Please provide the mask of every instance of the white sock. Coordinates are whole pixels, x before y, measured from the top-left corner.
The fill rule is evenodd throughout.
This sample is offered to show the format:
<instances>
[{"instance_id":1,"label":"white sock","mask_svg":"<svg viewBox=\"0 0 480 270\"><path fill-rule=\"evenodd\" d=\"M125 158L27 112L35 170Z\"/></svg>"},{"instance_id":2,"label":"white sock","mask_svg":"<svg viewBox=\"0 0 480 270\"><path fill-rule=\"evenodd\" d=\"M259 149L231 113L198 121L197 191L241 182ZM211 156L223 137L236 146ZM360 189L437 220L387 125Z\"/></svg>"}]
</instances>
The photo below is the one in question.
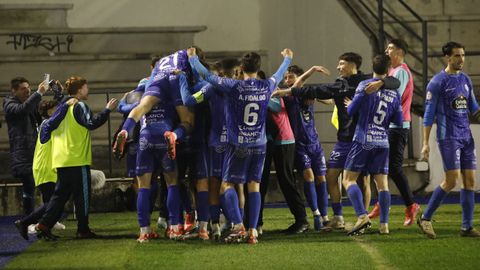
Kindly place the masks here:
<instances>
[{"instance_id":1,"label":"white sock","mask_svg":"<svg viewBox=\"0 0 480 270\"><path fill-rule=\"evenodd\" d=\"M238 223L240 224L235 224L233 228L234 230L238 230L244 227L243 224L244 223Z\"/></svg>"},{"instance_id":2,"label":"white sock","mask_svg":"<svg viewBox=\"0 0 480 270\"><path fill-rule=\"evenodd\" d=\"M146 234L150 233L150 227L148 226L146 227L141 227L140 229L140 233L142 234Z\"/></svg>"},{"instance_id":3,"label":"white sock","mask_svg":"<svg viewBox=\"0 0 480 270\"><path fill-rule=\"evenodd\" d=\"M208 222L202 221L200 221L199 224L199 229L202 230L207 230Z\"/></svg>"}]
</instances>

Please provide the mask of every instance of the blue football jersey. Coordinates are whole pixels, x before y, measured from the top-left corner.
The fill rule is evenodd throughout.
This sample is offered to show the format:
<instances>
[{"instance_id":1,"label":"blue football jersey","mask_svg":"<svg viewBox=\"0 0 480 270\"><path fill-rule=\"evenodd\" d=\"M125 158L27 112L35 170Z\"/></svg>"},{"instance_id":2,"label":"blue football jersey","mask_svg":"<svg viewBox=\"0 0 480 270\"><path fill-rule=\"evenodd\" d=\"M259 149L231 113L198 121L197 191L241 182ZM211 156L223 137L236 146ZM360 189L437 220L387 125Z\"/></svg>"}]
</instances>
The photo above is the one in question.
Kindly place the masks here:
<instances>
[{"instance_id":1,"label":"blue football jersey","mask_svg":"<svg viewBox=\"0 0 480 270\"><path fill-rule=\"evenodd\" d=\"M146 114L142 117L141 122L141 130L147 128L151 131L153 131L163 138L163 132L172 130L174 125L177 121L177 116L175 108L173 104L169 98L163 93L161 101L157 104Z\"/></svg>"},{"instance_id":2,"label":"blue football jersey","mask_svg":"<svg viewBox=\"0 0 480 270\"><path fill-rule=\"evenodd\" d=\"M314 109L313 105L305 105L303 99L296 97L290 96L284 98L286 108L289 119L295 138L296 143L304 145L310 145L317 144L319 141L318 134L315 126L314 113Z\"/></svg>"},{"instance_id":3,"label":"blue football jersey","mask_svg":"<svg viewBox=\"0 0 480 270\"><path fill-rule=\"evenodd\" d=\"M476 112L480 108L475 98L471 80L465 73L461 72L457 74L448 74L443 70L432 78L427 87L426 102L424 117L424 126L431 126L436 118L437 128L437 140L454 139L467 139L471 137L470 124L468 114Z\"/></svg>"},{"instance_id":4,"label":"blue football jersey","mask_svg":"<svg viewBox=\"0 0 480 270\"><path fill-rule=\"evenodd\" d=\"M351 104L348 107L348 114L351 116L358 113L358 119L353 140L369 147L389 148L388 135L388 130L390 122L401 125L403 120L402 111L400 100L396 89L382 89L369 95L365 93L366 84L379 79L373 78L361 82L358 86L354 97Z\"/></svg>"},{"instance_id":5,"label":"blue football jersey","mask_svg":"<svg viewBox=\"0 0 480 270\"><path fill-rule=\"evenodd\" d=\"M181 50L169 55L162 58L156 63L154 68L153 68L149 79L146 83L145 90L155 81L161 80L171 74L175 70L181 70L188 74L187 75L191 74L191 70L190 66L188 62L188 56L185 50Z\"/></svg>"},{"instance_id":6,"label":"blue football jersey","mask_svg":"<svg viewBox=\"0 0 480 270\"><path fill-rule=\"evenodd\" d=\"M225 96L225 113L227 132L227 141L231 144L243 147L249 147L265 145L267 141L265 131L268 103L272 92L277 86L291 61L291 58L286 57L279 69L270 79L264 80L253 79L241 80L230 79L217 76L211 73L199 62L198 57L191 57L190 63L194 69L208 82L220 90Z\"/></svg>"},{"instance_id":7,"label":"blue football jersey","mask_svg":"<svg viewBox=\"0 0 480 270\"><path fill-rule=\"evenodd\" d=\"M227 143L227 132L225 110L225 103L223 95L221 92L213 87L212 87L207 90L206 96L207 96L210 108L211 122L209 137L209 146L213 147L221 145Z\"/></svg>"}]
</instances>

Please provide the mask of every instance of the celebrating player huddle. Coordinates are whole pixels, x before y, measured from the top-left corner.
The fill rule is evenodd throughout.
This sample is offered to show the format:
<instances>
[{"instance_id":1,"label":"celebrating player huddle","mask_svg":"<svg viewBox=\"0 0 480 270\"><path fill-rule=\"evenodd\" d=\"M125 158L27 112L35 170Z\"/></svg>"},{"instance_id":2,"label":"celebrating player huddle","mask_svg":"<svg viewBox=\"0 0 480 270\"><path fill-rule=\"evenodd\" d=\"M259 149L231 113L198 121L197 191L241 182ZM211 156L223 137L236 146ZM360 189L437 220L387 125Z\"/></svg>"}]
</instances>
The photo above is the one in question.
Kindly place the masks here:
<instances>
[{"instance_id":1,"label":"celebrating player huddle","mask_svg":"<svg viewBox=\"0 0 480 270\"><path fill-rule=\"evenodd\" d=\"M339 77L332 83L302 86L313 73L331 74L325 67L315 65L306 72L292 64L293 52L289 49L282 50L283 62L271 78L262 78L260 55L254 52L247 53L240 59L225 59L209 68L199 47L191 47L153 61L150 77L141 80L137 88L124 96L118 110L124 114L125 120L115 139L113 151L117 158L127 154L128 172L138 181L137 208L140 233L137 242L144 243L159 236L151 227L152 199L158 176L166 183L165 216L160 217L158 226L165 226L165 236L173 240L212 239L232 243L246 242L255 245L263 231L262 211L269 175L264 173L264 166L268 171L273 156L280 186L296 223L283 232L290 234L301 233L309 229L304 204L295 184L293 165L295 158L297 171L303 176L305 197L313 215L314 231L345 230L339 181L339 176L357 216L357 222L347 231L347 235L358 235L371 225L371 219L380 217L379 234L390 234L388 225L390 204L388 177L393 179L405 202L405 227L413 224L421 207L415 203L402 167L403 154L410 125L410 108L413 90L413 78L403 59L408 50L404 40L394 39L388 43L386 54L374 56L372 63L373 75L360 72L362 57L352 52L341 54L338 65ZM427 88L423 153L428 159L430 130L435 118L438 124L437 137L447 179L435 190L426 210L417 221L421 231L431 238L436 238L431 222L432 215L448 192L455 187L457 179L464 179L461 193L462 215L461 236L480 237L472 224L474 204L473 189L476 160L474 141L469 128L468 114L479 120L480 112L469 77L462 71L465 50L461 44L449 42L442 49L449 63L446 69L434 77ZM315 125L313 105L316 100L335 105L337 141L327 163ZM45 132L48 138L70 114L73 122L74 112L67 113L68 106L79 109L78 105L65 103L53 119L47 122ZM37 229L51 239L50 228L61 210L62 200L55 211L49 209ZM373 177L378 193L378 201L371 213L367 212L370 200L369 175ZM86 206L83 228L88 237L95 236L88 227L88 203ZM221 212L226 217L224 238L220 224ZM186 170L192 182L186 190L184 181ZM330 196L333 215L328 216L328 200ZM365 182L364 191L357 183L358 179ZM286 89L278 88L283 78ZM19 222L23 234L25 224ZM194 204L197 213L190 211Z\"/></svg>"}]
</instances>

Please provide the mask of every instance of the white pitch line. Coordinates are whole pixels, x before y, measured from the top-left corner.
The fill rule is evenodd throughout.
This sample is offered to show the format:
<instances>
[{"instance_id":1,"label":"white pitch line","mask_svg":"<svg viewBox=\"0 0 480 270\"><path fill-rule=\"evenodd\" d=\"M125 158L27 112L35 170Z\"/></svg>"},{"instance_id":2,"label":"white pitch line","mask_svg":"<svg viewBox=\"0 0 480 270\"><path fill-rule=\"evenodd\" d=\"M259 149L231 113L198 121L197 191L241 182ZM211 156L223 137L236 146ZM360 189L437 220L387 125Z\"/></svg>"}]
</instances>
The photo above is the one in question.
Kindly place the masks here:
<instances>
[{"instance_id":1,"label":"white pitch line","mask_svg":"<svg viewBox=\"0 0 480 270\"><path fill-rule=\"evenodd\" d=\"M370 257L375 263L374 265L375 269L386 270L392 270L396 269L387 263L387 262L378 250L367 242L362 238L357 236L353 236L355 240L358 244Z\"/></svg>"}]
</instances>

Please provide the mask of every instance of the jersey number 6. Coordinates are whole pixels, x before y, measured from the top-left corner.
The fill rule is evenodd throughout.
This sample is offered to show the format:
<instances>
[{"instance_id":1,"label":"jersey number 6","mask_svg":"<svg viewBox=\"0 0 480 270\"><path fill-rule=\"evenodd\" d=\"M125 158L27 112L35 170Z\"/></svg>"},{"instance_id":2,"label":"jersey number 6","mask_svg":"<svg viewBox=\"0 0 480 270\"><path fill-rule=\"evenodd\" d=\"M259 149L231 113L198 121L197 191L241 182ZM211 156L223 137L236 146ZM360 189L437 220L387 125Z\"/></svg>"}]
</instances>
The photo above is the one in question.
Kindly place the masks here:
<instances>
[{"instance_id":1,"label":"jersey number 6","mask_svg":"<svg viewBox=\"0 0 480 270\"><path fill-rule=\"evenodd\" d=\"M244 123L249 126L253 126L257 123L258 119L258 110L260 109L258 104L254 103L250 103L246 105L244 109Z\"/></svg>"}]
</instances>

